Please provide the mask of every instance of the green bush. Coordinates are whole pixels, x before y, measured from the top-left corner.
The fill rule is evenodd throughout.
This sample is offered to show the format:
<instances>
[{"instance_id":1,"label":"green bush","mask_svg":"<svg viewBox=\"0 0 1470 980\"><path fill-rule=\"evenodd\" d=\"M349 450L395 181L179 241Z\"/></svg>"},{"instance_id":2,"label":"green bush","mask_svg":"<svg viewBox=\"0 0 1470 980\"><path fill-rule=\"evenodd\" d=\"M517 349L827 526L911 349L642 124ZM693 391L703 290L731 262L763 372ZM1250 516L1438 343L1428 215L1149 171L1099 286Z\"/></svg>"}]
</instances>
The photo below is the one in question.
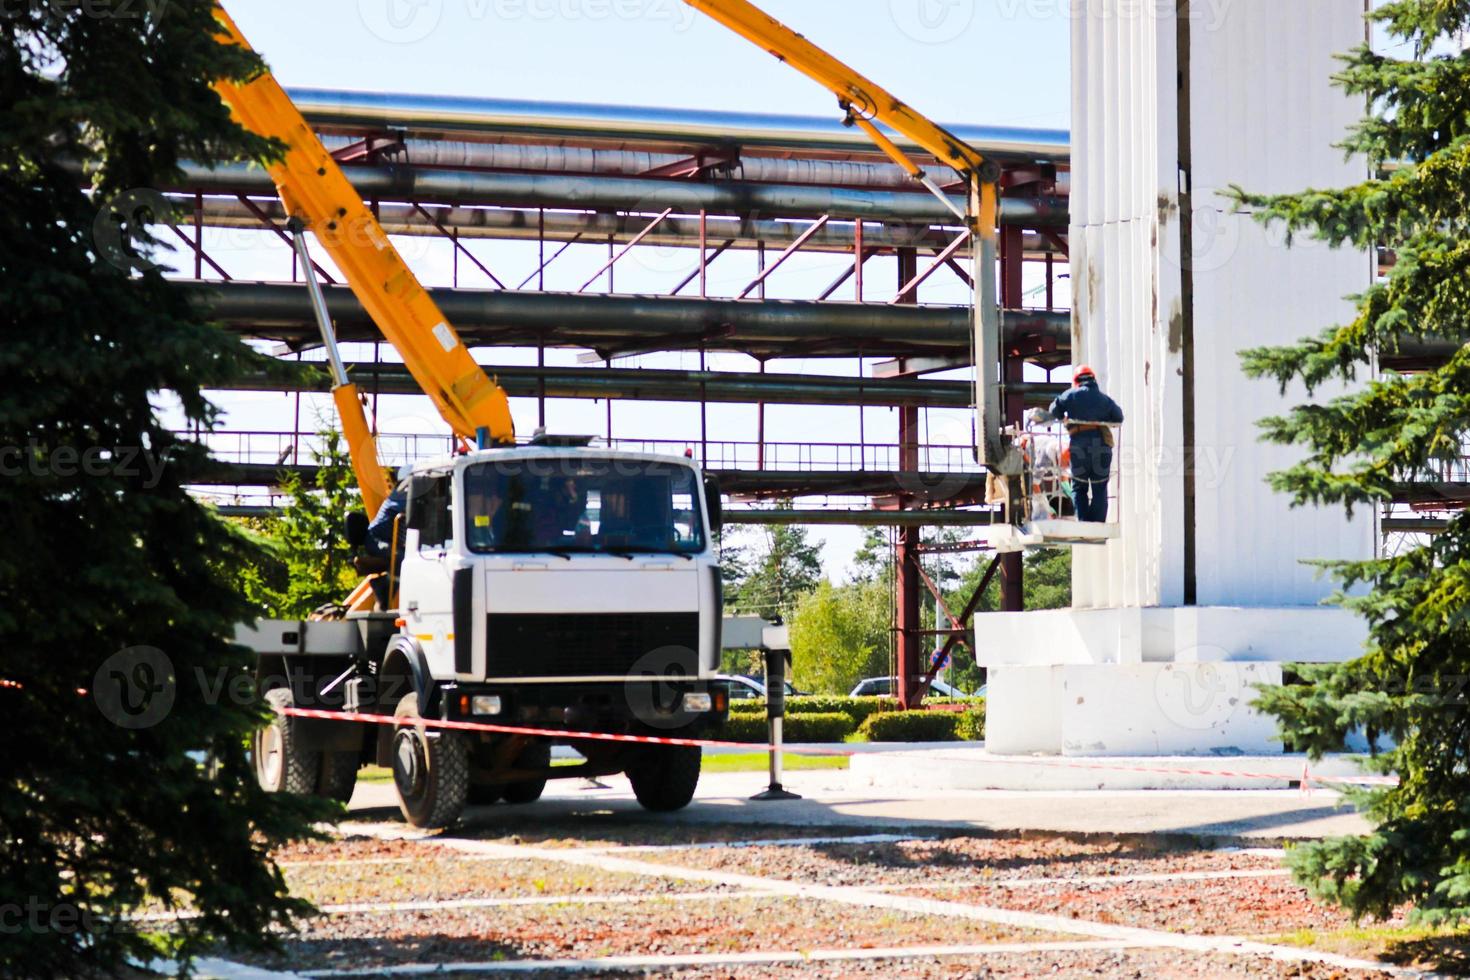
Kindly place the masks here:
<instances>
[{"instance_id":1,"label":"green bush","mask_svg":"<svg viewBox=\"0 0 1470 980\"><path fill-rule=\"evenodd\" d=\"M855 728L875 712L897 710L897 700L890 697L859 697L816 695L805 695L786 698L787 714L823 714L836 712L850 716ZM766 708L764 700L754 699L744 699L730 702L730 714L765 716Z\"/></svg>"},{"instance_id":2,"label":"green bush","mask_svg":"<svg viewBox=\"0 0 1470 980\"><path fill-rule=\"evenodd\" d=\"M842 742L857 728L850 715L839 712L820 713L788 713L785 717L783 729L783 741L789 743ZM758 715L741 712L731 714L720 736L724 740L743 742L766 743L768 732L764 712Z\"/></svg>"},{"instance_id":3,"label":"green bush","mask_svg":"<svg viewBox=\"0 0 1470 980\"><path fill-rule=\"evenodd\" d=\"M860 726L869 716L877 712L897 710L897 699L890 697L879 697L873 696L861 697L818 695L807 695L788 699L788 711L797 711L805 713L822 713L839 712L847 715L852 719L854 727Z\"/></svg>"},{"instance_id":4,"label":"green bush","mask_svg":"<svg viewBox=\"0 0 1470 980\"><path fill-rule=\"evenodd\" d=\"M918 710L902 712L880 712L869 717L858 729L859 737L872 742L895 742L952 741L963 737L960 733L963 721L966 734L975 731L974 721L966 718L972 712L929 711ZM983 731L983 713L978 724Z\"/></svg>"},{"instance_id":5,"label":"green bush","mask_svg":"<svg viewBox=\"0 0 1470 980\"><path fill-rule=\"evenodd\" d=\"M958 714L958 721L956 727L956 735L958 739L965 741L982 741L985 736L986 710L983 697L981 698L976 706Z\"/></svg>"}]
</instances>

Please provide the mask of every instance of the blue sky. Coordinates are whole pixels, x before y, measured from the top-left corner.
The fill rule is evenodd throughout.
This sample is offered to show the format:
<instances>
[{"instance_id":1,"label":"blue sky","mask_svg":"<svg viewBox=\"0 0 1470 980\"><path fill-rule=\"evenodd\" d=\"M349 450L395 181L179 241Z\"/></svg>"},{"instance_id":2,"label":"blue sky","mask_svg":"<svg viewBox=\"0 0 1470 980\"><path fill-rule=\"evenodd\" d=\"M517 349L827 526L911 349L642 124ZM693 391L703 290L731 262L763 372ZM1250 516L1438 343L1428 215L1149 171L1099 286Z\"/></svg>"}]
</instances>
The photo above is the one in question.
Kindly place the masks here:
<instances>
[{"instance_id":1,"label":"blue sky","mask_svg":"<svg viewBox=\"0 0 1470 980\"><path fill-rule=\"evenodd\" d=\"M227 7L285 84L420 93L826 114L834 111L832 96L678 0L236 0ZM764 0L763 8L936 118L944 121L1066 127L1069 115L1067 0Z\"/></svg>"}]
</instances>

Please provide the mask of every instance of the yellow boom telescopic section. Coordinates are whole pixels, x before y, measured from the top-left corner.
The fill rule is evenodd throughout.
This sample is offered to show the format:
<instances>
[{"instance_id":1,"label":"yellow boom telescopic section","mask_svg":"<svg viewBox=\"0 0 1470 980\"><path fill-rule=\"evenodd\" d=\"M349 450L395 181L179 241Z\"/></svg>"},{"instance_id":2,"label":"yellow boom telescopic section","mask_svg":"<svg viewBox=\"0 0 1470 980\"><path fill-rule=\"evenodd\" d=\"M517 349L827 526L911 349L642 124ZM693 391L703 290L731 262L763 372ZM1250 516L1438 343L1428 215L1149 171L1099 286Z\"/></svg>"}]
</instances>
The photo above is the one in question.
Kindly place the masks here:
<instances>
[{"instance_id":1,"label":"yellow boom telescopic section","mask_svg":"<svg viewBox=\"0 0 1470 980\"><path fill-rule=\"evenodd\" d=\"M399 353L413 377L457 435L490 444L514 443L514 428L506 394L473 359L452 326L412 272L351 183L275 78L266 71L245 84L220 82L215 87L243 127L260 136L277 139L287 147L283 157L268 168L286 210L312 232L342 272L357 297L385 337ZM377 468L376 447L369 433L366 445L346 431L360 483L366 468ZM251 47L227 13L217 5L214 14L225 30L226 42ZM357 427L343 412L344 431ZM349 400L336 391L339 410ZM371 450L371 466L358 464Z\"/></svg>"},{"instance_id":2,"label":"yellow boom telescopic section","mask_svg":"<svg viewBox=\"0 0 1470 980\"><path fill-rule=\"evenodd\" d=\"M977 455L980 462L996 472L1010 477L1020 472L1021 458L1004 436L1001 410L1000 331L995 262L997 249L1000 167L965 142L747 0L683 0L689 6L705 14L833 92L846 115L846 121L863 129L879 148L950 207L965 222L972 235L974 266L974 360L976 367ZM877 126L882 123L960 173L968 184L968 213L957 211L941 188Z\"/></svg>"}]
</instances>

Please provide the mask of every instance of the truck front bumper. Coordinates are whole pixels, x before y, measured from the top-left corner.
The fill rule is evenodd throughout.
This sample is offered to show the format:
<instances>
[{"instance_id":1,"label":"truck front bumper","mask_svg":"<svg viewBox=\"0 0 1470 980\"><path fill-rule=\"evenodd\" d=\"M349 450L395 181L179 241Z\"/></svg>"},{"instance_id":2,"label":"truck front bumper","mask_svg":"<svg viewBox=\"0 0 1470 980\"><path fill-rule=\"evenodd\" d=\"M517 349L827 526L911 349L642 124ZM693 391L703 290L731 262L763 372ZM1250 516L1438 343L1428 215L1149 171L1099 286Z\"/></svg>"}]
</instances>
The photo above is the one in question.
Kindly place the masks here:
<instances>
[{"instance_id":1,"label":"truck front bumper","mask_svg":"<svg viewBox=\"0 0 1470 980\"><path fill-rule=\"evenodd\" d=\"M685 736L719 729L728 717L729 694L726 682L693 678L679 681L628 681L620 683L456 684L446 686L441 703L445 720L489 723L569 732Z\"/></svg>"}]
</instances>

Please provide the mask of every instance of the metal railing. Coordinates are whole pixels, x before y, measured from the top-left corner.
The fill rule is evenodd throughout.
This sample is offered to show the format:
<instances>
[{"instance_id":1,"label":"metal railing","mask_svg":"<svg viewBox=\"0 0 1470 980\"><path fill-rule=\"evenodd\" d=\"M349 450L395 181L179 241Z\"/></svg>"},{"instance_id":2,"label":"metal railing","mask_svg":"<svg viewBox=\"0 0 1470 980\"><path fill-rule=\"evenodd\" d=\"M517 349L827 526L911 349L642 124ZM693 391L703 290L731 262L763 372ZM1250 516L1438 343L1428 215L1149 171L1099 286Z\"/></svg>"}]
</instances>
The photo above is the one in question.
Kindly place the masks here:
<instances>
[{"instance_id":1,"label":"metal railing","mask_svg":"<svg viewBox=\"0 0 1470 980\"><path fill-rule=\"evenodd\" d=\"M729 440L617 439L593 443L613 450L679 456L689 452L710 470L781 470L790 471L895 472L906 469L932 473L980 472L971 447L956 445L921 445L913 449L916 465L903 466L904 448L896 444L821 442L770 442ZM324 449L324 439L317 434L276 431L228 431L198 434L180 433L181 437L201 440L218 460L241 464L291 466L312 464ZM377 438L379 456L384 465L393 466L451 454L457 446L456 438L446 434L382 433Z\"/></svg>"},{"instance_id":2,"label":"metal railing","mask_svg":"<svg viewBox=\"0 0 1470 980\"><path fill-rule=\"evenodd\" d=\"M1070 455L1071 441L1063 422L1038 423L1028 422L1024 427L1013 427L1010 431L1026 462L1022 499L1025 512L1020 523L1041 520L1077 520ZM1122 484L1120 465L1122 442L1120 424L1087 423L1101 425L1111 433L1113 450L1107 490L1108 503L1107 522L1117 522L1120 513ZM1006 504L1005 496L1002 491L992 502Z\"/></svg>"}]
</instances>

